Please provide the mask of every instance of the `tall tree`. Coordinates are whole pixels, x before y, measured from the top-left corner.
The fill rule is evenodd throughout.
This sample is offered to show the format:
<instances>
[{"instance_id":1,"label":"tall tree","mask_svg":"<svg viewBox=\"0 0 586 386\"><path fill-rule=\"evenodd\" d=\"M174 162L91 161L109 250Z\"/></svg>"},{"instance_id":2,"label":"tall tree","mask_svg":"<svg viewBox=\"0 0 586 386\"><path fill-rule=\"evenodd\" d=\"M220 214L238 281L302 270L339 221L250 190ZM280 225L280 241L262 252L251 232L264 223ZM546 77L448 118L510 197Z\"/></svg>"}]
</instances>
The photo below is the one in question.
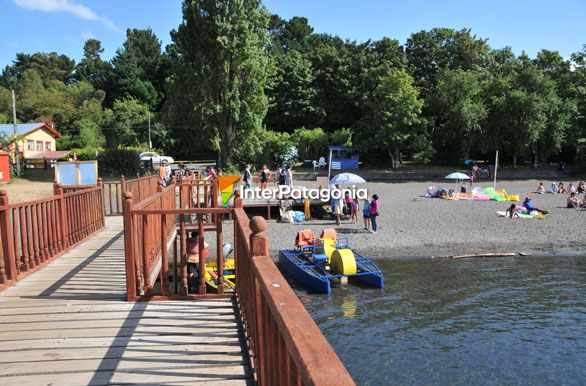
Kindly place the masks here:
<instances>
[{"instance_id":1,"label":"tall tree","mask_svg":"<svg viewBox=\"0 0 586 386\"><path fill-rule=\"evenodd\" d=\"M84 45L84 56L75 68L75 76L77 80L81 81L85 80L91 82L96 89L103 90L108 87L107 81L111 75L112 67L110 63L102 59L101 55L104 51L99 40L93 39L88 39Z\"/></svg>"},{"instance_id":2,"label":"tall tree","mask_svg":"<svg viewBox=\"0 0 586 386\"><path fill-rule=\"evenodd\" d=\"M2 83L7 87L14 88L16 81L22 77L27 70L35 70L39 75L42 81L46 83L56 80L66 83L73 81L73 72L75 65L74 60L64 55L60 55L55 52L47 53L38 52L33 54L18 53L13 65L5 67L2 74Z\"/></svg>"},{"instance_id":3,"label":"tall tree","mask_svg":"<svg viewBox=\"0 0 586 386\"><path fill-rule=\"evenodd\" d=\"M369 111L360 124L362 128L360 138L363 145L370 149L378 149L387 152L391 159L393 168L398 167L400 160L400 153L408 147L410 142L417 142L419 137L424 135L420 129L422 121L421 114L423 103L419 98L419 91L414 85L414 80L406 71L398 69L390 69L387 75L380 78L379 85L375 91L372 99L369 104Z\"/></svg>"},{"instance_id":4,"label":"tall tree","mask_svg":"<svg viewBox=\"0 0 586 386\"><path fill-rule=\"evenodd\" d=\"M435 89L428 99L433 119L433 126L432 136L435 148L438 152L438 157L444 161L457 162L469 157L473 147L481 139L481 124L487 113L483 100L484 96L481 81L481 74L473 71L453 70L444 69L438 74L438 81Z\"/></svg>"},{"instance_id":5,"label":"tall tree","mask_svg":"<svg viewBox=\"0 0 586 386\"><path fill-rule=\"evenodd\" d=\"M265 48L268 42L267 33L269 15L259 0L185 0L183 4L183 23L171 35L176 46L177 60L174 75L171 80L170 92L174 99L183 99L182 107L188 107L181 119L191 121L197 125L197 136L191 138L190 142L206 142L206 137L218 153L220 166L236 162L242 154L260 152L260 138L263 118L266 114L268 102L264 92L267 74L268 58Z\"/></svg>"},{"instance_id":6,"label":"tall tree","mask_svg":"<svg viewBox=\"0 0 586 386\"><path fill-rule=\"evenodd\" d=\"M109 88L107 92L107 100L110 105L117 99L132 97L149 106L151 110L156 110L162 100L165 76L164 58L161 51L161 43L151 29L127 29L126 40L122 48L118 50L112 61L113 69Z\"/></svg>"},{"instance_id":7,"label":"tall tree","mask_svg":"<svg viewBox=\"0 0 586 386\"><path fill-rule=\"evenodd\" d=\"M292 131L293 129L303 126L313 127L318 126L324 115L323 109L316 102L317 92L313 84L314 79L311 62L298 51L290 52L276 55L274 59L275 70L273 75L269 77L267 91L270 103L268 113L265 121L268 127Z\"/></svg>"}]
</instances>

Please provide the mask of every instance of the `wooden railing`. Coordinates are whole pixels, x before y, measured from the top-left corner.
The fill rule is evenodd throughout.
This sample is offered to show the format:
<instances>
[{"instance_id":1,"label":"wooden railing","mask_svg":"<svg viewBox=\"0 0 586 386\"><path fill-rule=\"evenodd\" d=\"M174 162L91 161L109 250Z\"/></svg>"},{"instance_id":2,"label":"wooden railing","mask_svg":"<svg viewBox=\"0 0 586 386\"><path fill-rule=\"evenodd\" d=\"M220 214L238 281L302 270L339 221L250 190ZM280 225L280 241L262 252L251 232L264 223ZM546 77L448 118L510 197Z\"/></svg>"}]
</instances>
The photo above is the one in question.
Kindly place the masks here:
<instances>
[{"instance_id":1,"label":"wooden railing","mask_svg":"<svg viewBox=\"0 0 586 386\"><path fill-rule=\"evenodd\" d=\"M261 385L354 385L352 378L312 318L269 256L268 236L264 232L267 223L262 217L256 216L249 222L243 208L236 207L234 227L237 287L237 302L257 383ZM241 201L237 200L236 205L241 205Z\"/></svg>"},{"instance_id":2,"label":"wooden railing","mask_svg":"<svg viewBox=\"0 0 586 386\"><path fill-rule=\"evenodd\" d=\"M61 254L104 227L103 198L102 185L92 187L86 187L65 194L60 186L55 187L55 195L44 199L29 202L10 204L5 190L0 190L0 230L2 245L2 258L0 258L0 288L4 288L46 265Z\"/></svg>"},{"instance_id":3,"label":"wooden railing","mask_svg":"<svg viewBox=\"0 0 586 386\"><path fill-rule=\"evenodd\" d=\"M136 203L131 192L125 192L124 209L125 248L127 280L127 300L135 300L140 297L159 295L165 297L177 295L185 296L192 295L199 297L206 295L205 274L205 264L200 266L200 280L197 293L189 292L187 265L187 238L189 229L199 231L201 249L203 249L204 232L214 230L216 234L218 267L223 267L222 247L222 224L218 217L225 213L231 213L232 209L207 207L208 203L215 205L218 200L208 200L208 192L213 190L213 182L196 180L192 177L180 181L173 178L170 185L164 189L160 184L156 193ZM169 285L169 252L172 247L173 275L176 279L172 289ZM217 293L222 294L224 289L220 283ZM160 290L158 293L154 290L158 280ZM220 273L220 282L224 273ZM199 256L205 256L201 252Z\"/></svg>"}]
</instances>

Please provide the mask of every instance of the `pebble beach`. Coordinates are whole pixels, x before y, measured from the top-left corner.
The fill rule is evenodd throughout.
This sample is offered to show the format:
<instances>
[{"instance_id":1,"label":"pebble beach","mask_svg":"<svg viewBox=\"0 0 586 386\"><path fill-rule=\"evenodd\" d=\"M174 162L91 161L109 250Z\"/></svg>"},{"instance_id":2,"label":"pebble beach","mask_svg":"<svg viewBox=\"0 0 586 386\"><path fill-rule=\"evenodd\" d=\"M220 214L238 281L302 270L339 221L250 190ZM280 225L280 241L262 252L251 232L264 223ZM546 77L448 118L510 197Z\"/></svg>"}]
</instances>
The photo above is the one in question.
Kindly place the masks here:
<instances>
[{"instance_id":1,"label":"pebble beach","mask_svg":"<svg viewBox=\"0 0 586 386\"><path fill-rule=\"evenodd\" d=\"M586 255L586 209L566 209L566 194L535 194L539 182L543 182L548 188L552 181L498 181L497 189L504 189L511 195L519 194L521 201L527 196L531 197L536 207L550 212L543 220L537 219L505 218L497 216L497 211L505 211L510 203L491 201L452 201L424 197L427 187L432 185L459 190L460 185L448 182L435 182L369 183L359 186L368 188L369 195L378 194L380 201L379 232L375 234L365 231L360 212L359 223L353 224L346 219L338 227L333 220L311 220L296 224L282 223L272 220L268 222L267 231L269 236L271 255L278 256L278 249L293 248L296 233L302 229L309 228L318 236L323 228L335 228L340 235L347 236L351 245L359 251L373 258L404 258L420 256L437 257L481 253L517 253L533 255L542 254L577 254ZM490 187L493 183L481 181L473 186Z\"/></svg>"}]
</instances>

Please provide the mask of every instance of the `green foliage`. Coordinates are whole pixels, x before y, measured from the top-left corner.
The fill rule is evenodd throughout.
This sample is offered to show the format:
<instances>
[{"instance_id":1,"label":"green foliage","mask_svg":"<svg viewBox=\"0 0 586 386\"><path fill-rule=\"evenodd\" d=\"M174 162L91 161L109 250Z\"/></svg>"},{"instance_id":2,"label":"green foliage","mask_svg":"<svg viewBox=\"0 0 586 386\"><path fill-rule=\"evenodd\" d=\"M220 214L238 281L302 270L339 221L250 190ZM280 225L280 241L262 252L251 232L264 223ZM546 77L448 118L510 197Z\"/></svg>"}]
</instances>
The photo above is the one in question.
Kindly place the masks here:
<instances>
[{"instance_id":1,"label":"green foliage","mask_svg":"<svg viewBox=\"0 0 586 386\"><path fill-rule=\"evenodd\" d=\"M325 156L327 151L328 139L327 133L322 128L311 129L299 128L294 131L292 138L297 147L300 160L317 160L321 156Z\"/></svg>"},{"instance_id":2,"label":"green foliage","mask_svg":"<svg viewBox=\"0 0 586 386\"><path fill-rule=\"evenodd\" d=\"M362 147L366 149L377 149L386 151L392 160L392 167L398 167L401 150L407 148L410 142L419 136L423 136L420 125L423 121L421 115L423 103L419 98L419 91L413 84L413 78L403 70L392 69L384 76L380 78L380 83L374 93L373 98L369 103L369 111L361 123L361 135Z\"/></svg>"},{"instance_id":3,"label":"green foliage","mask_svg":"<svg viewBox=\"0 0 586 386\"><path fill-rule=\"evenodd\" d=\"M107 109L104 113L104 119L105 125L110 129L105 133L107 134L106 141L110 148L119 144L127 146L136 145L140 142L145 142L148 136L146 124L150 113L147 105L132 97L114 101L112 109Z\"/></svg>"},{"instance_id":4,"label":"green foliage","mask_svg":"<svg viewBox=\"0 0 586 386\"><path fill-rule=\"evenodd\" d=\"M134 148L125 148L121 147L119 148L108 148L99 154L98 159L98 166L101 174L105 175L118 176L122 175L129 176L134 176L142 171L142 167L139 155L140 151Z\"/></svg>"},{"instance_id":5,"label":"green foliage","mask_svg":"<svg viewBox=\"0 0 586 386\"><path fill-rule=\"evenodd\" d=\"M103 148L97 147L84 147L86 148L71 149L70 154L71 158L75 154L78 160L94 160L98 159L99 154L103 151Z\"/></svg>"},{"instance_id":6,"label":"green foliage","mask_svg":"<svg viewBox=\"0 0 586 386\"><path fill-rule=\"evenodd\" d=\"M329 134L329 145L334 146L352 146L352 139L353 133L351 129L347 128L344 128L334 131Z\"/></svg>"},{"instance_id":7,"label":"green foliage","mask_svg":"<svg viewBox=\"0 0 586 386\"><path fill-rule=\"evenodd\" d=\"M265 47L268 43L267 30L269 15L259 0L238 1L220 0L193 0L183 2L183 23L172 34L174 45L170 50L173 56L173 75L169 80L167 114L171 126L190 124L187 132L182 128L178 131L183 147L199 143L219 152L219 164L223 166L231 162L235 163L245 156L253 156L257 149L257 138L268 104L264 91L267 76L268 58Z\"/></svg>"}]
</instances>

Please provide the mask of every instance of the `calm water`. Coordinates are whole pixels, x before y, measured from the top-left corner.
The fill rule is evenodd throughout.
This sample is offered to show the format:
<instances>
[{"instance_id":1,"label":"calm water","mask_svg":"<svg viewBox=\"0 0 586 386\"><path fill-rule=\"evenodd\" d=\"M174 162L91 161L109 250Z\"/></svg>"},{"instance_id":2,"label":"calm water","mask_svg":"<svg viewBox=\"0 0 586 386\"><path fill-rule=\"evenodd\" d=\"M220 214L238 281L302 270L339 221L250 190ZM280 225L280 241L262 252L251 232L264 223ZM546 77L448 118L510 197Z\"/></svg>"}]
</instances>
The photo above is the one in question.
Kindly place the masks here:
<instances>
[{"instance_id":1,"label":"calm water","mask_svg":"<svg viewBox=\"0 0 586 386\"><path fill-rule=\"evenodd\" d=\"M533 258L512 258L457 260L401 260L378 262L385 272L386 288L382 291L351 286L336 288L330 296L318 295L302 296L306 306L358 384L451 385L525 385L529 384L586 385L586 257Z\"/></svg>"}]
</instances>

